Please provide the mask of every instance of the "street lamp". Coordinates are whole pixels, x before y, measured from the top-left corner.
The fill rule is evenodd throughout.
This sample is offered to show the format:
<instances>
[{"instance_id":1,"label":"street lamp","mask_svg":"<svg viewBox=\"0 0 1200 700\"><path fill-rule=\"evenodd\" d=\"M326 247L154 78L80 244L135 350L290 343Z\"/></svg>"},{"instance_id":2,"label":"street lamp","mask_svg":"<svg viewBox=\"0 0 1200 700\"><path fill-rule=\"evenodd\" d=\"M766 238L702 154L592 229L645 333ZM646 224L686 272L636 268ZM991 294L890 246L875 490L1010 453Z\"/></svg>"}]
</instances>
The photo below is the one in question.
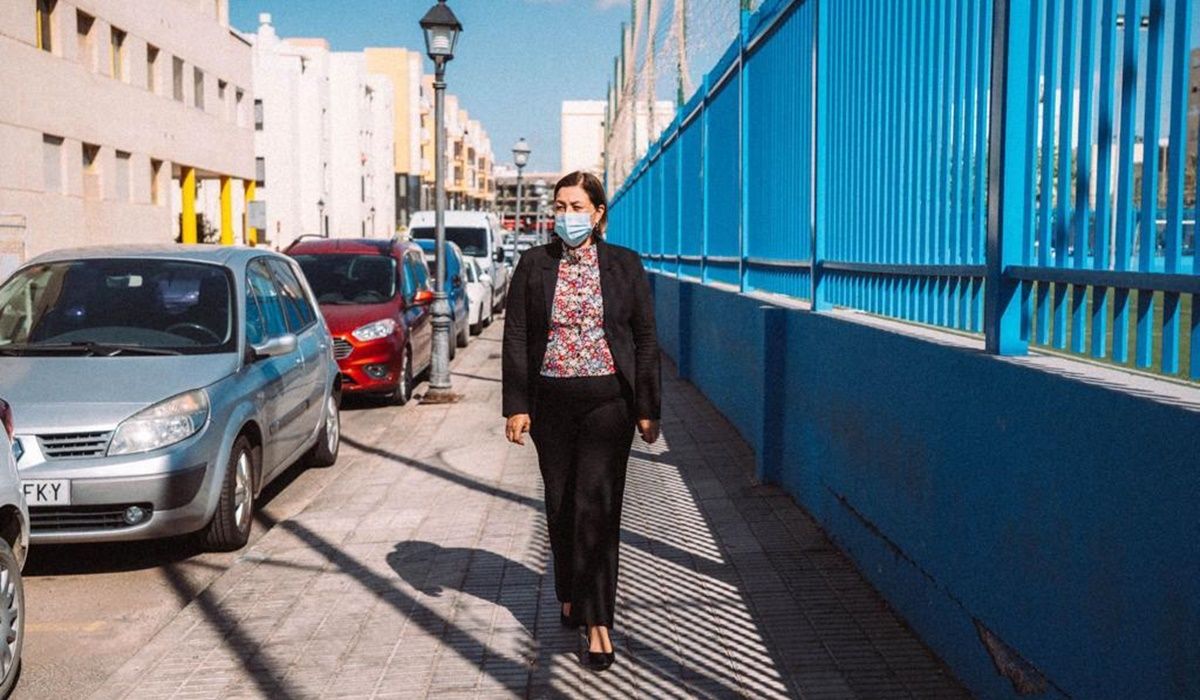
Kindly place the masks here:
<instances>
[{"instance_id":1,"label":"street lamp","mask_svg":"<svg viewBox=\"0 0 1200 700\"><path fill-rule=\"evenodd\" d=\"M522 136L512 148L513 159L517 170L516 199L514 229L514 233L519 234L521 225L522 191L522 172L527 163L531 150L528 144Z\"/></svg>"},{"instance_id":2,"label":"street lamp","mask_svg":"<svg viewBox=\"0 0 1200 700\"><path fill-rule=\"evenodd\" d=\"M444 78L445 64L452 59L462 25L443 0L439 0L419 22L425 37L427 54L435 66L435 79L433 84L435 92L435 250L436 267L434 299L432 309L433 343L429 387L423 399L423 403L437 403L452 402L457 398L451 391L449 361L451 314L445 291L445 276L446 270L444 212L446 205L444 174L446 170L445 149L444 92L446 85Z\"/></svg>"}]
</instances>

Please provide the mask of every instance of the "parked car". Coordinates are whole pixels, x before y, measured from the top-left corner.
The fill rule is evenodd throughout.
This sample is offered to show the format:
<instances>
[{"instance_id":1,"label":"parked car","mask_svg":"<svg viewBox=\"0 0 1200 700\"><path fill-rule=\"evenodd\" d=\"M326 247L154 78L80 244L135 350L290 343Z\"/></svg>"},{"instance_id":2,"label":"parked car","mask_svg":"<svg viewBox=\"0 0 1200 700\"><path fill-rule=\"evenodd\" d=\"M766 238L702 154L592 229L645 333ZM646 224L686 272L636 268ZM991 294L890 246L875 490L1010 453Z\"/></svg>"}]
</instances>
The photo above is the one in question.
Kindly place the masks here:
<instances>
[{"instance_id":1,"label":"parked car","mask_svg":"<svg viewBox=\"0 0 1200 700\"><path fill-rule=\"evenodd\" d=\"M497 216L491 213L468 211L446 211L444 222L446 240L454 243L460 247L464 256L474 258L493 281L493 294L492 307L497 310L502 309L506 299L509 279L508 269L505 265L505 255L502 245L503 230ZM435 236L434 211L420 211L413 214L409 232L412 238L433 240Z\"/></svg>"},{"instance_id":2,"label":"parked car","mask_svg":"<svg viewBox=\"0 0 1200 700\"><path fill-rule=\"evenodd\" d=\"M318 304L332 335L334 351L343 379L342 392L374 395L402 405L411 398L417 378L429 369L432 357L431 288L423 250L414 243L391 240L337 239L301 240L286 251L299 263L315 293Z\"/></svg>"},{"instance_id":3,"label":"parked car","mask_svg":"<svg viewBox=\"0 0 1200 700\"><path fill-rule=\"evenodd\" d=\"M466 286L469 308L469 326L471 334L476 335L482 332L483 328L491 324L494 317L494 310L490 303L492 296L492 284L490 276L481 270L477 261L472 258L466 258L465 265Z\"/></svg>"},{"instance_id":4,"label":"parked car","mask_svg":"<svg viewBox=\"0 0 1200 700\"><path fill-rule=\"evenodd\" d=\"M28 549L29 515L16 464L16 457L21 451L20 443L14 440L13 412L7 402L0 400L0 421L3 425L0 447L0 643L8 647L0 656L0 698L7 698L12 691L19 675L24 637L26 609L23 590L22 571Z\"/></svg>"},{"instance_id":5,"label":"parked car","mask_svg":"<svg viewBox=\"0 0 1200 700\"><path fill-rule=\"evenodd\" d=\"M285 256L260 249L124 246L63 251L40 256L17 271L0 288L0 393L14 405L16 437L23 449L18 464L29 504L32 542L128 541L198 532L204 547L232 551L247 543L258 493L298 458L319 466L334 464L340 447L339 399L341 382L327 329L298 265Z\"/></svg>"},{"instance_id":6,"label":"parked car","mask_svg":"<svg viewBox=\"0 0 1200 700\"><path fill-rule=\"evenodd\" d=\"M464 274L464 257L456 244L447 241L446 245L450 252L447 261L445 276L445 288L451 311L452 320L451 333L453 340L450 345L450 359L456 356L456 347L467 347L469 340L469 312L466 285ZM430 277L435 279L437 258L435 241L429 240L416 241L425 253Z\"/></svg>"}]
</instances>

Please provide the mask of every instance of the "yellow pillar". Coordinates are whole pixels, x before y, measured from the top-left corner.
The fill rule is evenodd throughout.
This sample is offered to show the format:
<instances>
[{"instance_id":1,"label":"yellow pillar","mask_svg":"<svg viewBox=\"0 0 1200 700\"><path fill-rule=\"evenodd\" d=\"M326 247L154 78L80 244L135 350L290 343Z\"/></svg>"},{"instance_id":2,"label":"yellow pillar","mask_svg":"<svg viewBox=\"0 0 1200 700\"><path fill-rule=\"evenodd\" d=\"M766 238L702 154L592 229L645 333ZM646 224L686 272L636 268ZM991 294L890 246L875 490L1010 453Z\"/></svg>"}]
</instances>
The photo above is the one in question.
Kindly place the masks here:
<instances>
[{"instance_id":1,"label":"yellow pillar","mask_svg":"<svg viewBox=\"0 0 1200 700\"><path fill-rule=\"evenodd\" d=\"M198 243L196 219L196 187L195 168L183 166L182 171L182 243L187 244L194 244Z\"/></svg>"},{"instance_id":2,"label":"yellow pillar","mask_svg":"<svg viewBox=\"0 0 1200 700\"><path fill-rule=\"evenodd\" d=\"M220 219L221 223L220 232L220 244L226 246L231 246L234 242L232 207L231 177L227 176L221 176L220 181Z\"/></svg>"},{"instance_id":3,"label":"yellow pillar","mask_svg":"<svg viewBox=\"0 0 1200 700\"><path fill-rule=\"evenodd\" d=\"M249 226L249 212L250 202L254 201L256 194L256 181L252 179L244 181L245 201L245 222L244 227L246 243L251 246L257 245L257 229Z\"/></svg>"}]
</instances>

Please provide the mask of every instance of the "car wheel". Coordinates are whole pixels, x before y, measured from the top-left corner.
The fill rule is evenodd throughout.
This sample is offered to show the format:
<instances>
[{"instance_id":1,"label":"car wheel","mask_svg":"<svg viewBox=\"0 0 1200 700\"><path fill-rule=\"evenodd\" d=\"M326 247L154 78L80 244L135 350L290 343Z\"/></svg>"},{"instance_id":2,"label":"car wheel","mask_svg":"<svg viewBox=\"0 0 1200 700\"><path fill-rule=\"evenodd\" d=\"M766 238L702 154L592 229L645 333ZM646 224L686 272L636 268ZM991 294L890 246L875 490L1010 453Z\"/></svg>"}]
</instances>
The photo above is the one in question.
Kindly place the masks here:
<instances>
[{"instance_id":1,"label":"car wheel","mask_svg":"<svg viewBox=\"0 0 1200 700\"><path fill-rule=\"evenodd\" d=\"M202 544L208 551L234 551L244 546L248 540L252 524L253 508L255 504L254 481L257 466L255 452L246 436L239 436L233 446L220 492L220 497L214 516L202 533Z\"/></svg>"},{"instance_id":2,"label":"car wheel","mask_svg":"<svg viewBox=\"0 0 1200 700\"><path fill-rule=\"evenodd\" d=\"M391 403L398 406L406 404L411 398L414 386L413 370L412 366L411 351L406 349L404 356L400 381L395 391L389 397Z\"/></svg>"},{"instance_id":3,"label":"car wheel","mask_svg":"<svg viewBox=\"0 0 1200 700\"><path fill-rule=\"evenodd\" d=\"M2 635L3 647L0 652L0 697L7 698L13 689L20 674L21 659L24 637L25 604L20 566L13 551L6 541L0 539L0 635Z\"/></svg>"},{"instance_id":4,"label":"car wheel","mask_svg":"<svg viewBox=\"0 0 1200 700\"><path fill-rule=\"evenodd\" d=\"M340 446L340 409L337 395L331 392L326 401L326 406L323 415L323 423L316 443L310 450L307 456L307 465L313 467L327 467L332 465L336 462Z\"/></svg>"}]
</instances>

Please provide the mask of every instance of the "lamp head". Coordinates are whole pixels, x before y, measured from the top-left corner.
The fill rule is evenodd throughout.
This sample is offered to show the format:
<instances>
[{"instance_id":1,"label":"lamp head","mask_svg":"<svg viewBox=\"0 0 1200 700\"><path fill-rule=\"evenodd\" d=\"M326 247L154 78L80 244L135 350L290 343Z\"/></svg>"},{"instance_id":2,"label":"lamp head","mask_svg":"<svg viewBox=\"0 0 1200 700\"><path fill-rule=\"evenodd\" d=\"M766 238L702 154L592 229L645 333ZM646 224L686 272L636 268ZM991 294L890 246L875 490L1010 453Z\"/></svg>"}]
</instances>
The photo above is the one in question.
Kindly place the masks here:
<instances>
[{"instance_id":1,"label":"lamp head","mask_svg":"<svg viewBox=\"0 0 1200 700\"><path fill-rule=\"evenodd\" d=\"M427 55L436 63L452 60L458 37L462 29L462 25L447 5L444 0L439 1L430 9L420 21L420 25L424 33Z\"/></svg>"},{"instance_id":2,"label":"lamp head","mask_svg":"<svg viewBox=\"0 0 1200 700\"><path fill-rule=\"evenodd\" d=\"M514 162L517 168L523 168L527 164L529 155L531 151L529 145L522 136L519 141L512 147L512 151Z\"/></svg>"}]
</instances>

